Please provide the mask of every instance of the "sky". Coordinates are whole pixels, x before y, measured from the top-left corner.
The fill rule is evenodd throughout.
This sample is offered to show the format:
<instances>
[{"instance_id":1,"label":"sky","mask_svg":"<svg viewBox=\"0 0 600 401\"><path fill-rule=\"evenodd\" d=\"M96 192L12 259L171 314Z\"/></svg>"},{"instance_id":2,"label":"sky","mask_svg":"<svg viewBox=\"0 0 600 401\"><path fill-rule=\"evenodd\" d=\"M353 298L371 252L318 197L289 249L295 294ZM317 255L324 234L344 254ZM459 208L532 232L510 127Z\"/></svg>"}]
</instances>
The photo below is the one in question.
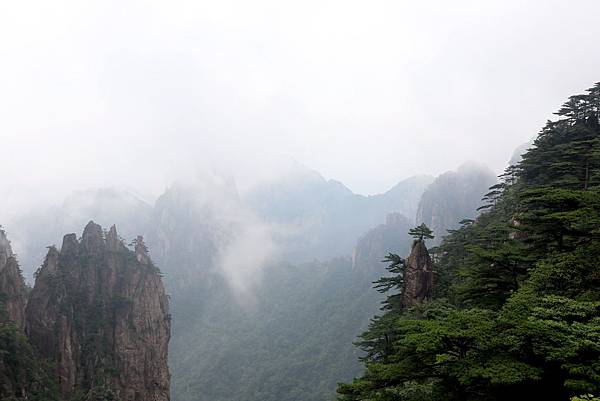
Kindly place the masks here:
<instances>
[{"instance_id":1,"label":"sky","mask_svg":"<svg viewBox=\"0 0 600 401\"><path fill-rule=\"evenodd\" d=\"M197 170L212 169L231 174L242 187L279 174L290 159L340 181L359 194L381 193L403 178L416 174L438 174L470 161L482 163L500 173L515 148L535 135L569 95L580 93L600 79L599 25L600 3L595 0L383 1L181 0L159 1L0 1L0 172L9 210L52 196L59 197L78 189L124 185L155 197L172 181L194 175Z\"/></svg>"}]
</instances>

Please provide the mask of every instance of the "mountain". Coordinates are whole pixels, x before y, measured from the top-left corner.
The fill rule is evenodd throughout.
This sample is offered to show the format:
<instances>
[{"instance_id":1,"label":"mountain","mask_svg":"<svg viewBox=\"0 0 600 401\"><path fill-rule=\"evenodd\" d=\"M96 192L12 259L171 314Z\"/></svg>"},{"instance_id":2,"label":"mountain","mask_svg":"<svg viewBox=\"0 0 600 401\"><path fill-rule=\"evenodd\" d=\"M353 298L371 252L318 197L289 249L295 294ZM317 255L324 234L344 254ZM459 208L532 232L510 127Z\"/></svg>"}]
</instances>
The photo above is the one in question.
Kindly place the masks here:
<instances>
[{"instance_id":1,"label":"mountain","mask_svg":"<svg viewBox=\"0 0 600 401\"><path fill-rule=\"evenodd\" d=\"M385 224L382 224L368 231L359 238L354 249L352 260L353 269L368 269L380 273L381 271L381 262L384 256L393 251L403 254L407 252L411 239L408 232L412 226L410 220L399 213L391 213L386 216Z\"/></svg>"},{"instance_id":2,"label":"mountain","mask_svg":"<svg viewBox=\"0 0 600 401\"><path fill-rule=\"evenodd\" d=\"M160 273L150 259L142 237L136 238L134 252L128 249L118 235L114 226L105 234L100 226L90 221L79 241L74 233L65 236L60 250L51 245L42 267L36 273L36 283L24 302L25 290L20 272L10 253L10 248L3 231L0 236L0 352L0 398L10 400L42 400L53 401L91 400L169 401L170 376L167 364L167 351L170 334L170 316L168 310L168 298L163 288Z\"/></svg>"},{"instance_id":3,"label":"mountain","mask_svg":"<svg viewBox=\"0 0 600 401\"><path fill-rule=\"evenodd\" d=\"M464 221L437 246L432 271L426 262L421 274L425 297L411 305L395 301L411 290L406 282L414 282L414 263L394 257L387 276L378 281L379 289L387 293L385 313L375 317L359 343L365 354L365 374L338 388L339 401L388 400L500 401L538 399L555 401L597 399L600 392L600 234L600 82L583 94L572 96L557 113L558 119L547 123L521 161L508 167L487 198L486 206L476 219Z\"/></svg>"},{"instance_id":4,"label":"mountain","mask_svg":"<svg viewBox=\"0 0 600 401\"><path fill-rule=\"evenodd\" d=\"M358 237L384 220L389 213L399 213L411 220L415 215L421 194L432 180L430 176L415 176L402 181L385 193L371 196L366 196L355 194L341 183L334 180L326 180L317 172L298 166L294 172L274 182L260 186L245 196L246 201L255 212L266 222L276 225L281 229L276 239L287 256L297 261L324 260L350 254Z\"/></svg>"},{"instance_id":5,"label":"mountain","mask_svg":"<svg viewBox=\"0 0 600 401\"><path fill-rule=\"evenodd\" d=\"M387 252L408 249L411 240L406 234L410 225L408 219L398 214L391 214L385 223L354 243L359 257L352 261L349 255L325 261L302 262L288 256L276 237L282 229L280 225L266 223L244 203L232 183L215 178L194 184L174 184L157 200L148 240L154 258L165 273L166 284L172 294L173 328L170 357L170 364L173 375L172 394L174 401L244 401L321 400L330 397L338 382L360 373L359 355L350 342L367 326L370 316L378 310L382 296L370 291L371 281L385 271L380 261Z\"/></svg>"},{"instance_id":6,"label":"mountain","mask_svg":"<svg viewBox=\"0 0 600 401\"><path fill-rule=\"evenodd\" d=\"M265 278L259 292L241 302L231 302L235 296L224 286L213 286L207 295L188 296L179 300L179 307L174 312L174 338L171 356L171 364L173 375L173 401L279 401L292 400L318 401L330 398L338 381L352 378L363 370L357 360L360 355L351 344L356 335L366 328L370 316L378 310L381 297L372 291L369 276L352 270L350 258L341 258L327 262L315 262L299 265L279 264L265 267ZM204 302L199 312L195 302Z\"/></svg>"},{"instance_id":7,"label":"mountain","mask_svg":"<svg viewBox=\"0 0 600 401\"><path fill-rule=\"evenodd\" d=\"M44 250L48 245L59 244L62 239L60 235L65 232L75 232L92 219L96 221L116 224L120 229L121 235L130 240L146 232L153 207L141 199L134 192L125 189L111 188L101 188L92 190L80 191L72 193L59 205L33 210L15 219L11 225L11 239L17 245L25 277L29 280L33 278L33 273L41 266L45 255Z\"/></svg>"},{"instance_id":8,"label":"mountain","mask_svg":"<svg viewBox=\"0 0 600 401\"><path fill-rule=\"evenodd\" d=\"M0 316L0 321L11 321L15 323L17 327L21 329L24 327L25 317L24 315L27 298L26 288L16 257L13 253L10 243L6 235L5 231L0 228L0 302L2 305L2 313L6 316Z\"/></svg>"},{"instance_id":9,"label":"mountain","mask_svg":"<svg viewBox=\"0 0 600 401\"><path fill-rule=\"evenodd\" d=\"M513 152L508 164L510 166L517 165L522 159L524 154L526 154L528 150L532 147L534 143L534 139L532 137L532 139L518 146Z\"/></svg>"},{"instance_id":10,"label":"mountain","mask_svg":"<svg viewBox=\"0 0 600 401\"><path fill-rule=\"evenodd\" d=\"M52 218L37 220L43 211L22 220L30 229L20 228L20 245L27 236L44 245L55 243L50 232L85 217L110 221L112 214L125 221L130 215L128 239L144 232L155 265L164 273L165 286L171 295L172 331L169 362L172 374L172 396L174 401L233 400L247 401L320 400L330 397L339 381L347 380L361 373L362 368L357 359L360 354L351 343L367 326L371 316L379 310L382 296L371 290L373 280L386 272L381 261L389 252L403 253L409 250L412 239L407 234L422 193L432 180L428 177L414 177L403 181L386 193L367 197L354 194L340 183L325 180L317 173L303 170L273 185L258 188L252 193L240 195L232 181L216 175L205 175L191 181L172 184L151 207L130 193L116 190L89 191L72 196L56 209ZM75 369L89 376L94 366ZM63 247L68 257L71 238ZM33 246L22 247L28 254ZM75 370L67 363L65 371Z\"/></svg>"},{"instance_id":11,"label":"mountain","mask_svg":"<svg viewBox=\"0 0 600 401\"><path fill-rule=\"evenodd\" d=\"M416 217L417 223L424 223L432 229L436 238L433 243L439 243L443 236L447 235L447 230L458 228L460 220L467 219L473 219L477 214L477 208L483 204L481 200L491 186L498 180L492 171L482 166L467 164L460 167L455 171L449 171L437 177L432 184L427 187L420 200Z\"/></svg>"}]
</instances>

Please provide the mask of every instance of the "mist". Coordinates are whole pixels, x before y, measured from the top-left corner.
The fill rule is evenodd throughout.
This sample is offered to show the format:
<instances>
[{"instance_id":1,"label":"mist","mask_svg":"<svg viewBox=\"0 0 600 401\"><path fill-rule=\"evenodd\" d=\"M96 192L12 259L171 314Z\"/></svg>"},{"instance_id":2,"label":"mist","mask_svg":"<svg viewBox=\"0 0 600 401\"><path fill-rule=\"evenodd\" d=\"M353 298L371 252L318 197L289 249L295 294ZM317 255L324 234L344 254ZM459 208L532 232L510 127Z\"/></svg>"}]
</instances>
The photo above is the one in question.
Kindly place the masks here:
<instances>
[{"instance_id":1,"label":"mist","mask_svg":"<svg viewBox=\"0 0 600 401\"><path fill-rule=\"evenodd\" d=\"M0 138L3 203L0 221L13 235L14 248L23 253L30 236L16 224L31 213L53 215L52 210L68 208L74 192L118 187L150 206L174 182L202 185L198 177L228 179L243 195L259 185L294 175L298 165L317 171L327 179L336 179L355 192L366 195L383 193L403 179L415 175L438 175L470 161L483 164L500 174L516 147L530 140L568 95L582 90L595 80L600 57L594 50L600 29L595 19L600 7L595 1L576 1L577 5L556 1L425 2L383 1L368 4L354 1L292 2L118 2L32 1L1 4L0 14ZM220 245L217 263L237 293L248 293L259 282L261 268L278 250L272 239L303 230L293 224L268 224L241 206L233 206L209 191L200 191L202 200L237 229L235 236ZM48 241L59 242L62 231L77 231L91 209L80 199L81 216L71 209ZM31 260L24 254L28 272L41 262L38 254ZM320 214L301 224L320 227Z\"/></svg>"},{"instance_id":2,"label":"mist","mask_svg":"<svg viewBox=\"0 0 600 401\"><path fill-rule=\"evenodd\" d=\"M583 90L595 80L600 56L594 50L600 29L596 21L600 6L597 2L521 1L424 1L380 1L369 3L349 1L303 2L125 2L6 2L0 6L0 133L5 204L3 220L17 208L51 198L58 201L73 190L122 185L147 195L150 202L171 183L200 169L222 171L234 176L242 190L280 170L280 164L295 160L343 183L359 194L383 193L400 179L416 174L438 174L470 160L483 163L499 173L514 148L532 137L569 94Z\"/></svg>"},{"instance_id":3,"label":"mist","mask_svg":"<svg viewBox=\"0 0 600 401\"><path fill-rule=\"evenodd\" d=\"M599 370L600 240L600 107L599 0L370 0L216 0L55 0L0 1L0 399L206 401L305 401L386 399L428 400L597 399Z\"/></svg>"}]
</instances>

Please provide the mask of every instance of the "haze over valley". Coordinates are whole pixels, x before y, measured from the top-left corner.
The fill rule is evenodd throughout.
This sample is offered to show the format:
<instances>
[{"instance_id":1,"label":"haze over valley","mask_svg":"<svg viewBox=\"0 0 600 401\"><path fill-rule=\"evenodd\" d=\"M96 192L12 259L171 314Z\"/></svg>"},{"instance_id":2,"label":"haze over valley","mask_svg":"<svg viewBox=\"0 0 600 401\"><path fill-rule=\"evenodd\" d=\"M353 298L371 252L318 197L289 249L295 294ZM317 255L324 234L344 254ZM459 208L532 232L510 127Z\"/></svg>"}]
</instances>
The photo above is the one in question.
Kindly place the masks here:
<instances>
[{"instance_id":1,"label":"haze over valley","mask_svg":"<svg viewBox=\"0 0 600 401\"><path fill-rule=\"evenodd\" d=\"M514 400L593 401L600 400L600 96L599 69L600 3L591 0L395 1L273 1L41 1L0 4L0 136L0 401L510 401Z\"/></svg>"}]
</instances>

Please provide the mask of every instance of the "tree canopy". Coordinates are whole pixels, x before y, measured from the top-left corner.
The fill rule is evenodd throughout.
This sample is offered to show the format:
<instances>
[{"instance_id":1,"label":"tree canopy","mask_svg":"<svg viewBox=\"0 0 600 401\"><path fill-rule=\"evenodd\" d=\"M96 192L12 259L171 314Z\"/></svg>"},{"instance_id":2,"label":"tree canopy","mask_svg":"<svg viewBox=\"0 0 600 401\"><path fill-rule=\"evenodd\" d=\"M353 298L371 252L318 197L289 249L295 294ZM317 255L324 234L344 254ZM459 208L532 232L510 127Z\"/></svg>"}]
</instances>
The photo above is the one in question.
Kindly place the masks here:
<instances>
[{"instance_id":1,"label":"tree canopy","mask_svg":"<svg viewBox=\"0 0 600 401\"><path fill-rule=\"evenodd\" d=\"M410 235L414 238L420 240L428 239L432 239L434 238L433 231L424 223L422 223L422 224L409 230L409 235Z\"/></svg>"},{"instance_id":2,"label":"tree canopy","mask_svg":"<svg viewBox=\"0 0 600 401\"><path fill-rule=\"evenodd\" d=\"M462 221L459 229L451 231L436 251L434 299L422 306L422 311L402 310L389 300L398 295L401 272L392 270L384 282L396 284L378 288L390 293L382 316L377 316L358 344L366 350L364 375L338 387L339 399L347 401L430 400L483 400L541 399L548 400L591 399L600 392L600 192L600 83L583 94L571 97L559 111L557 120L548 122L518 165L509 167L486 196L482 214L475 220ZM416 230L410 233L418 239L427 238L426 231Z\"/></svg>"}]
</instances>

